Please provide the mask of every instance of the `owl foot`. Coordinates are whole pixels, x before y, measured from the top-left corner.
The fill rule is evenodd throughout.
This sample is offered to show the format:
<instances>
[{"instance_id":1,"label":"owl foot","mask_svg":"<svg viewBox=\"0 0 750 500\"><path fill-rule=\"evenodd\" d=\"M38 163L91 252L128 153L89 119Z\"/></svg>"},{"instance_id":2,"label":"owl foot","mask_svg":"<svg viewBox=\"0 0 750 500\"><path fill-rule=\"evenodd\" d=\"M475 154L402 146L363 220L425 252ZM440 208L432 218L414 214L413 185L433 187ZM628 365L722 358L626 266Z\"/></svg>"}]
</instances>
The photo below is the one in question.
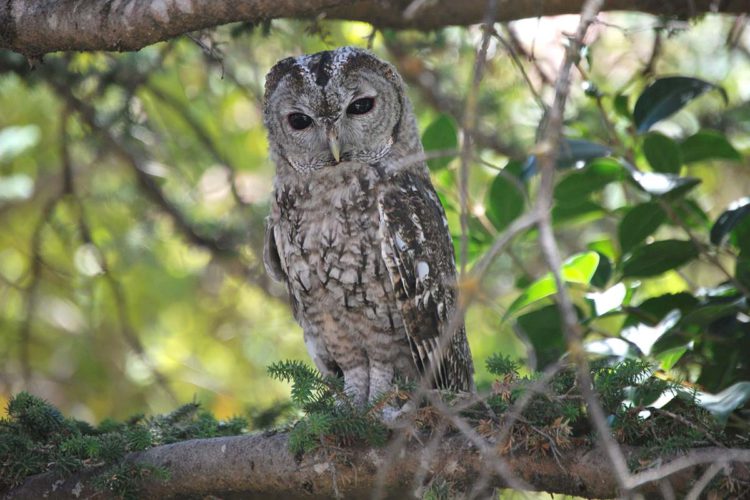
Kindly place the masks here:
<instances>
[{"instance_id":1,"label":"owl foot","mask_svg":"<svg viewBox=\"0 0 750 500\"><path fill-rule=\"evenodd\" d=\"M381 410L381 420L388 428L395 429L405 428L406 427L411 426L410 416L416 408L410 400L400 408L398 408L391 406L387 406Z\"/></svg>"}]
</instances>

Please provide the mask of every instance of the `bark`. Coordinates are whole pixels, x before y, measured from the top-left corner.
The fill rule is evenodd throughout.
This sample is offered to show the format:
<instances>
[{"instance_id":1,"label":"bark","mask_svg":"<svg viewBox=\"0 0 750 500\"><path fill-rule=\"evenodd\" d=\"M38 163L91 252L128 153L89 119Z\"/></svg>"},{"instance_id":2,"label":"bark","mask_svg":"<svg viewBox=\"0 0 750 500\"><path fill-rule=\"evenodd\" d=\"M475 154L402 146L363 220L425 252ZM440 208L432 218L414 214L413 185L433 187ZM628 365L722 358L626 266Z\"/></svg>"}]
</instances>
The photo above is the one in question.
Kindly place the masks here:
<instances>
[{"instance_id":1,"label":"bark","mask_svg":"<svg viewBox=\"0 0 750 500\"><path fill-rule=\"evenodd\" d=\"M278 18L313 19L318 17L365 21L382 28L429 30L451 25L466 25L480 22L486 7L486 0L445 0L423 1L403 0L372 0L364 1L342 0L123 0L0 0L0 48L12 49L33 59L50 52L64 50L104 50L131 51L193 31L239 21L257 23ZM664 0L609 0L605 6L606 10L639 11L663 16L692 17L708 12L738 14L750 11L750 0ZM505 0L500 2L496 21L508 21L532 17L579 13L583 0L561 0L531 1ZM407 10L412 4L421 8Z\"/></svg>"},{"instance_id":2,"label":"bark","mask_svg":"<svg viewBox=\"0 0 750 500\"><path fill-rule=\"evenodd\" d=\"M187 441L158 447L130 456L129 460L166 467L170 474L169 480L146 482L139 496L143 498L240 498L244 499L303 498L370 498L380 479L387 498L412 498L420 485L414 483L414 477L421 475L427 479L438 476L448 482L456 492L469 491L482 475L491 469L473 446L461 435L443 439L437 448L424 457L422 447L415 441L393 454L388 448L360 449L325 449L298 458L288 451L287 435L281 432L251 435ZM561 451L561 457L520 452L505 457L512 473L538 490L598 498L617 497L617 481L605 465L608 461L600 450L577 447ZM89 470L63 480L51 474L34 475L22 485L5 495L6 500L34 499L108 498L107 494L97 493L91 483L96 470ZM679 498L699 479L702 467L692 466L675 472L659 481L646 484L639 491L649 496L664 493L668 481ZM740 465L729 473L736 480L749 481L750 473L747 467ZM707 457L727 456L727 449L707 448L700 452ZM492 476L487 486L503 487L502 479ZM629 458L636 457L640 450L622 448ZM428 474L419 469L427 464Z\"/></svg>"}]
</instances>

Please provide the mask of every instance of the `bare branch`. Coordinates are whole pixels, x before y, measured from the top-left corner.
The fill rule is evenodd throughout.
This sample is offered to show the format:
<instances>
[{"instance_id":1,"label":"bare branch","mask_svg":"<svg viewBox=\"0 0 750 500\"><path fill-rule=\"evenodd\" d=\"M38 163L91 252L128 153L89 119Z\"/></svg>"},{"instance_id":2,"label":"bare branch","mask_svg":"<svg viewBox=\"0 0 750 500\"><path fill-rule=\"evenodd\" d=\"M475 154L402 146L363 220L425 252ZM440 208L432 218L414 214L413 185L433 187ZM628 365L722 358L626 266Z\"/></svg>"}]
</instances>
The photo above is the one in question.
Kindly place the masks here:
<instances>
[{"instance_id":1,"label":"bare branch","mask_svg":"<svg viewBox=\"0 0 750 500\"><path fill-rule=\"evenodd\" d=\"M562 262L552 229L551 210L557 154L562 135L563 115L570 88L571 71L579 56L585 35L603 4L603 0L588 0L584 5L576 34L571 39L562 65L556 80L555 99L538 144L541 178L536 207L539 217L539 240L543 255L553 275L557 291L558 305L564 326L564 330L569 352L576 368L579 387L588 407L588 415L599 435L598 442L605 451L612 471L623 493L627 491L630 476L626 461L617 443L612 436L603 410L593 389L593 383L588 362L582 345L582 334L575 309L565 287L560 271Z\"/></svg>"},{"instance_id":2,"label":"bare branch","mask_svg":"<svg viewBox=\"0 0 750 500\"><path fill-rule=\"evenodd\" d=\"M143 498L202 498L207 496L250 499L259 498L297 498L303 491L306 499L333 498L335 487L345 498L369 498L376 485L377 470L386 460L390 460L384 483L391 498L413 498L413 479L424 466L418 459L422 446L414 440L403 449L403 453L391 454L385 448L355 449L351 450L325 449L299 457L289 451L287 433L260 433L252 435L193 440L158 447L130 456L128 460L165 467L169 472L170 480L146 482L139 496ZM597 498L616 497L618 486L611 472L600 465L607 460L600 451L578 447L561 451L560 462L566 467L562 471L554 457L538 453L517 452L504 458L511 473L534 489ZM442 438L428 458L430 471L459 488L469 490L487 467L487 454L497 456L498 450L486 449L481 455L466 437L453 435ZM88 470L63 480L53 473L33 476L15 490L6 493L6 500L47 498L54 499L88 498L96 493L91 482L96 470ZM738 462L750 462L750 451L707 448L699 453L699 459L736 464L732 477L745 481L750 478L750 472ZM700 470L689 460L679 458L666 464L676 464L667 479L677 495L686 493ZM639 491L647 496L660 493L659 481L664 477L649 472ZM508 486L495 473L488 478L488 487ZM635 448L626 450L629 456L636 457L642 450ZM112 493L100 492L95 498L112 498Z\"/></svg>"},{"instance_id":3,"label":"bare branch","mask_svg":"<svg viewBox=\"0 0 750 500\"><path fill-rule=\"evenodd\" d=\"M292 0L181 0L144 2L136 0L103 1L99 0L62 0L39 2L35 0L0 0L0 46L36 58L53 51L96 50L131 51L194 31L234 22L259 23L278 18L309 19L327 18L365 21L382 28L431 30L447 26L476 24L482 20L486 11L486 0L446 0L419 2L418 15L404 16L412 2L403 0L309 0L304 2ZM743 13L750 10L750 0L719 2L712 0L696 0L689 2L655 2L647 0L609 0L607 10L639 11L664 16L687 18L710 12ZM580 0L558 0L545 2L504 2L496 20L501 22L534 17L579 13L584 2Z\"/></svg>"}]
</instances>

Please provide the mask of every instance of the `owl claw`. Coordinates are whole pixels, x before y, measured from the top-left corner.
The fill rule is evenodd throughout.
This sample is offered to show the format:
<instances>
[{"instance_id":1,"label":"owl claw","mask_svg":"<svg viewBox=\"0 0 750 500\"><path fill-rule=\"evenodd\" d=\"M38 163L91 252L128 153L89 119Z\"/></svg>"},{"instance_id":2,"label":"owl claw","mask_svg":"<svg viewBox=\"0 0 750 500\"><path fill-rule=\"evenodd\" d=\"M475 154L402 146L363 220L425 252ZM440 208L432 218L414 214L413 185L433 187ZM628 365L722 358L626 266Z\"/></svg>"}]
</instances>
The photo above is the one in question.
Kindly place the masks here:
<instances>
[{"instance_id":1,"label":"owl claw","mask_svg":"<svg viewBox=\"0 0 750 500\"><path fill-rule=\"evenodd\" d=\"M381 420L388 428L395 429L404 428L411 425L409 421L408 417L416 409L412 402L407 402L403 407L399 408L387 406L381 410Z\"/></svg>"}]
</instances>

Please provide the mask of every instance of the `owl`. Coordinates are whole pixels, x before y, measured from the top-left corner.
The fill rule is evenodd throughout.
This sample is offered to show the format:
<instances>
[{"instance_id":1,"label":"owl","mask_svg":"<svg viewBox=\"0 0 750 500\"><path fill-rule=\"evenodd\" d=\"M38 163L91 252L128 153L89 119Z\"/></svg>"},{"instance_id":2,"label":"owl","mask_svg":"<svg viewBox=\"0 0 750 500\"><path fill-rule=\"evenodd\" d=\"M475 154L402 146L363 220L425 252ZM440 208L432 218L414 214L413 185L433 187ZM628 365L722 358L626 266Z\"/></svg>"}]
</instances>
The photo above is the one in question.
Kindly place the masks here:
<instances>
[{"instance_id":1,"label":"owl","mask_svg":"<svg viewBox=\"0 0 750 500\"><path fill-rule=\"evenodd\" d=\"M263 112L272 159L276 166L273 195L265 232L264 263L270 277L286 284L295 319L301 325L308 353L321 373L343 377L345 390L357 405L371 403L393 387L396 379L417 380L426 375L434 388L473 392L473 365L463 323L453 319L457 304L455 256L444 211L429 178L414 114L402 79L393 66L362 49L345 47L279 61L267 74Z\"/></svg>"}]
</instances>

